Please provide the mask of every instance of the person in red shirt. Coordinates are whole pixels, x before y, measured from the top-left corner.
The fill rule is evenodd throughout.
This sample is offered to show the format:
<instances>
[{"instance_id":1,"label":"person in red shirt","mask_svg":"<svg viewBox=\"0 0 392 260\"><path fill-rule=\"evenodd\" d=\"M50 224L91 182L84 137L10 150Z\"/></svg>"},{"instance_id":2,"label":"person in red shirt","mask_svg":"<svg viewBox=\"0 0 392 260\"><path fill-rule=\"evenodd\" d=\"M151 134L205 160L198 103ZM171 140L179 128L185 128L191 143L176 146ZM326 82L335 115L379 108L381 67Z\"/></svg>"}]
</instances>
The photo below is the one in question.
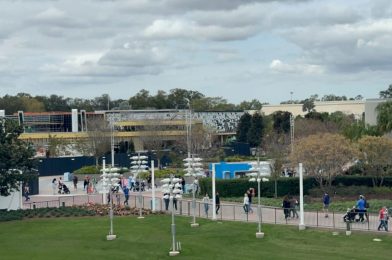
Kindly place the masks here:
<instances>
[{"instance_id":1,"label":"person in red shirt","mask_svg":"<svg viewBox=\"0 0 392 260\"><path fill-rule=\"evenodd\" d=\"M379 212L379 217L380 223L378 227L378 231L380 231L382 227L388 232L388 211L386 207L387 206L385 206L381 208Z\"/></svg>"}]
</instances>

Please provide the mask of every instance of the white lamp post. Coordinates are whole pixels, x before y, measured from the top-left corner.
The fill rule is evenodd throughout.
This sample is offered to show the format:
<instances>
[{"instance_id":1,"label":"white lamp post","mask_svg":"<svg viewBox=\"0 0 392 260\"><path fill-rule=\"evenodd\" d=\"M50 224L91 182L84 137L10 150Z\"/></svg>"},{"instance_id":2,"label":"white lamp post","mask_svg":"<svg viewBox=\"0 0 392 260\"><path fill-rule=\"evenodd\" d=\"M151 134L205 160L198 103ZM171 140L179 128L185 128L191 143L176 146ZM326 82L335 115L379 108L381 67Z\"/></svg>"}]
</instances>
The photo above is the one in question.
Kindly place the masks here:
<instances>
[{"instance_id":1,"label":"white lamp post","mask_svg":"<svg viewBox=\"0 0 392 260\"><path fill-rule=\"evenodd\" d=\"M258 160L256 164L252 163L252 166L250 170L255 170L258 172L246 174L251 177L253 177L248 181L257 181L258 185L258 231L256 234L256 238L263 238L265 233L261 232L261 216L260 197L261 190L260 187L260 183L270 181L266 178L262 178L263 173L262 172L263 167L260 164L259 157Z\"/></svg>"},{"instance_id":2,"label":"white lamp post","mask_svg":"<svg viewBox=\"0 0 392 260\"><path fill-rule=\"evenodd\" d=\"M185 171L188 172L184 175L186 176L190 176L194 177L194 179L192 185L192 200L193 216L193 220L191 224L191 227L198 227L199 225L196 221L196 201L195 197L196 187L198 184L197 177L201 176L203 175L201 165L202 167L202 162L201 164L202 158L189 157L183 160L186 162L184 165L186 167Z\"/></svg>"},{"instance_id":3,"label":"white lamp post","mask_svg":"<svg viewBox=\"0 0 392 260\"><path fill-rule=\"evenodd\" d=\"M103 174L101 175L102 181L102 188L101 193L105 194L109 192L110 200L110 209L109 213L110 223L110 230L108 235L107 236L107 240L114 240L116 237L113 232L113 202L112 191L113 189L118 187L119 185L118 183L120 179L117 177L119 177L118 170L117 168L109 168L107 169L103 169Z\"/></svg>"},{"instance_id":4,"label":"white lamp post","mask_svg":"<svg viewBox=\"0 0 392 260\"><path fill-rule=\"evenodd\" d=\"M139 217L137 218L141 219L144 218L142 214L142 195L141 191L142 183L142 179L139 174L143 172L146 172L146 170L148 167L146 164L148 163L147 158L149 157L145 156L141 156L139 152L137 156L133 156L129 159L133 160L131 162L131 173L134 174L135 179L137 176L139 183L139 187L138 185L139 193Z\"/></svg>"},{"instance_id":5,"label":"white lamp post","mask_svg":"<svg viewBox=\"0 0 392 260\"><path fill-rule=\"evenodd\" d=\"M172 202L172 222L171 226L172 238L172 247L170 252L169 250L169 256L175 256L179 254L180 246L176 243L176 239L175 235L176 233L174 211L175 213L174 204L174 198L179 199L181 198L182 190L180 189L181 185L180 183L182 179L178 178L174 178L171 174L170 178L166 178L160 181L163 183L162 188L163 193L168 193L170 194L170 198Z\"/></svg>"}]
</instances>

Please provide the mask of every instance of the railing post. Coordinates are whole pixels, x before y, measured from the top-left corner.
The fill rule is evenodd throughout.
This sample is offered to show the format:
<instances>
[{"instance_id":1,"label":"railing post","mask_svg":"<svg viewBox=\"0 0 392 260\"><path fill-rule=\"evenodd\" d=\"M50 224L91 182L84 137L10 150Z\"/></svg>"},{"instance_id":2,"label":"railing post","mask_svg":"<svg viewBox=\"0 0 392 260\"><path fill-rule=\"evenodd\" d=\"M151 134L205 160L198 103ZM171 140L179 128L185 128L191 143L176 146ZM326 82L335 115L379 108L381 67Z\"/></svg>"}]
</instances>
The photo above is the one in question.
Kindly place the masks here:
<instances>
[{"instance_id":1,"label":"railing post","mask_svg":"<svg viewBox=\"0 0 392 260\"><path fill-rule=\"evenodd\" d=\"M334 211L332 212L333 216L332 214L333 218L333 227L335 230L335 216Z\"/></svg>"},{"instance_id":2,"label":"railing post","mask_svg":"<svg viewBox=\"0 0 392 260\"><path fill-rule=\"evenodd\" d=\"M318 210L316 210L316 226L318 227L319 226L318 223L319 221Z\"/></svg>"},{"instance_id":3,"label":"railing post","mask_svg":"<svg viewBox=\"0 0 392 260\"><path fill-rule=\"evenodd\" d=\"M190 201L187 201L188 203L187 202L188 206L188 216L190 216Z\"/></svg>"},{"instance_id":4,"label":"railing post","mask_svg":"<svg viewBox=\"0 0 392 260\"><path fill-rule=\"evenodd\" d=\"M274 208L274 214L275 224L277 224L277 216L276 212L277 208Z\"/></svg>"},{"instance_id":5,"label":"railing post","mask_svg":"<svg viewBox=\"0 0 392 260\"><path fill-rule=\"evenodd\" d=\"M233 204L233 220L235 220L235 204Z\"/></svg>"},{"instance_id":6,"label":"railing post","mask_svg":"<svg viewBox=\"0 0 392 260\"><path fill-rule=\"evenodd\" d=\"M179 205L180 211L180 215L182 215L182 209L183 201L182 200L178 201L180 202Z\"/></svg>"},{"instance_id":7,"label":"railing post","mask_svg":"<svg viewBox=\"0 0 392 260\"><path fill-rule=\"evenodd\" d=\"M200 203L198 203L199 207L199 218L201 216L200 207Z\"/></svg>"},{"instance_id":8,"label":"railing post","mask_svg":"<svg viewBox=\"0 0 392 260\"><path fill-rule=\"evenodd\" d=\"M74 202L75 196L72 196L73 204L72 202L73 207L75 204L75 200Z\"/></svg>"}]
</instances>

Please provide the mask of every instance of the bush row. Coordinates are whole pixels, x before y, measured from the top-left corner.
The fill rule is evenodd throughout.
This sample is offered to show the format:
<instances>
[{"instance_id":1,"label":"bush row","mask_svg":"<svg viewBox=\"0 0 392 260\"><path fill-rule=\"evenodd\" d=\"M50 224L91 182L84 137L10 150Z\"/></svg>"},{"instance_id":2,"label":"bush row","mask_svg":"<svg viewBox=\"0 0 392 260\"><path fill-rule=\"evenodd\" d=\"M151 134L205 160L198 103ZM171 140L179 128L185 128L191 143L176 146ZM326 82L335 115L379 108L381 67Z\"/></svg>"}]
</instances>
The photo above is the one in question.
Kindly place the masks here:
<instances>
[{"instance_id":1,"label":"bush row","mask_svg":"<svg viewBox=\"0 0 392 260\"><path fill-rule=\"evenodd\" d=\"M244 192L250 188L254 188L257 192L257 182L249 182L247 178L241 178L239 179L216 179L216 191L223 197L232 197L243 196ZM334 187L351 186L373 187L372 177L352 176L338 176L333 183ZM288 194L295 195L299 194L299 178L292 177L294 178L278 178L277 183L277 192L278 196L283 196ZM269 182L263 182L261 185L261 195L267 197L273 197L275 193L275 182L271 178ZM308 177L310 178L304 178L304 195L313 195L311 190L320 186L314 178ZM211 178L204 178L200 180L201 194L209 193L211 196L212 184ZM384 187L392 187L392 177L385 177L384 182Z\"/></svg>"}]
</instances>

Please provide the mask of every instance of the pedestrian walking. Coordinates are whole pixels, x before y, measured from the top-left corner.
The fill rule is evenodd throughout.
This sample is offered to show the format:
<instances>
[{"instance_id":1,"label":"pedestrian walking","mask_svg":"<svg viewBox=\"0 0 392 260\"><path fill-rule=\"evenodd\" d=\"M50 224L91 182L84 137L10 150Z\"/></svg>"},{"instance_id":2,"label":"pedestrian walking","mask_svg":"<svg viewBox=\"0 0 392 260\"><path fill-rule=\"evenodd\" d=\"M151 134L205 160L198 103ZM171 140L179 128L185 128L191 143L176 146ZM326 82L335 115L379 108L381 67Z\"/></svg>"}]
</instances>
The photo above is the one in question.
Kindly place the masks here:
<instances>
[{"instance_id":1,"label":"pedestrian walking","mask_svg":"<svg viewBox=\"0 0 392 260\"><path fill-rule=\"evenodd\" d=\"M245 214L248 214L249 212L249 200L248 193L246 193L244 194L243 203L243 207Z\"/></svg>"},{"instance_id":2,"label":"pedestrian walking","mask_svg":"<svg viewBox=\"0 0 392 260\"><path fill-rule=\"evenodd\" d=\"M205 215L208 217L208 213L209 207L210 199L208 195L208 193L206 193L205 196L204 196L202 201L204 206Z\"/></svg>"},{"instance_id":3,"label":"pedestrian walking","mask_svg":"<svg viewBox=\"0 0 392 260\"><path fill-rule=\"evenodd\" d=\"M126 186L123 187L123 191L125 198L124 205L127 205L128 207L129 193L129 188Z\"/></svg>"},{"instance_id":4,"label":"pedestrian walking","mask_svg":"<svg viewBox=\"0 0 392 260\"><path fill-rule=\"evenodd\" d=\"M363 195L361 195L360 194L359 199L356 204L356 207L358 211L359 219L360 222L364 222L365 206L365 201Z\"/></svg>"},{"instance_id":5,"label":"pedestrian walking","mask_svg":"<svg viewBox=\"0 0 392 260\"><path fill-rule=\"evenodd\" d=\"M253 194L252 195L252 190L251 188L247 191L248 201L248 211L249 213L253 213L253 210L251 206L252 202Z\"/></svg>"},{"instance_id":6,"label":"pedestrian walking","mask_svg":"<svg viewBox=\"0 0 392 260\"><path fill-rule=\"evenodd\" d=\"M297 199L296 199L293 197L291 197L290 202L290 216L292 216L292 218L297 218L299 217L297 211L297 207L299 203L298 203Z\"/></svg>"},{"instance_id":7,"label":"pedestrian walking","mask_svg":"<svg viewBox=\"0 0 392 260\"><path fill-rule=\"evenodd\" d=\"M218 214L220 207L220 199L219 194L220 193L216 192L215 200L216 208L216 214Z\"/></svg>"},{"instance_id":8,"label":"pedestrian walking","mask_svg":"<svg viewBox=\"0 0 392 260\"><path fill-rule=\"evenodd\" d=\"M325 218L328 218L329 209L330 201L330 197L328 193L329 192L325 192L323 196L323 211L325 215Z\"/></svg>"},{"instance_id":9,"label":"pedestrian walking","mask_svg":"<svg viewBox=\"0 0 392 260\"><path fill-rule=\"evenodd\" d=\"M73 180L74 190L77 190L78 178L75 174L73 177Z\"/></svg>"},{"instance_id":10,"label":"pedestrian walking","mask_svg":"<svg viewBox=\"0 0 392 260\"><path fill-rule=\"evenodd\" d=\"M29 195L30 191L28 184L25 184L23 192L24 193L25 201L29 201L30 199Z\"/></svg>"},{"instance_id":11,"label":"pedestrian walking","mask_svg":"<svg viewBox=\"0 0 392 260\"><path fill-rule=\"evenodd\" d=\"M380 223L378 227L378 231L382 230L380 229L383 228L384 228L385 231L388 232L388 220L389 216L388 215L388 211L386 206L384 206L380 209L379 213L379 217Z\"/></svg>"},{"instance_id":12,"label":"pedestrian walking","mask_svg":"<svg viewBox=\"0 0 392 260\"><path fill-rule=\"evenodd\" d=\"M286 194L286 197L285 195L282 203L282 207L284 211L284 216L286 220L289 219L290 215L289 213L290 209L290 202L288 197Z\"/></svg>"},{"instance_id":13,"label":"pedestrian walking","mask_svg":"<svg viewBox=\"0 0 392 260\"><path fill-rule=\"evenodd\" d=\"M84 188L83 189L85 192L88 186L89 182L89 181L87 176L85 176L84 178L83 185Z\"/></svg>"},{"instance_id":14,"label":"pedestrian walking","mask_svg":"<svg viewBox=\"0 0 392 260\"><path fill-rule=\"evenodd\" d=\"M57 194L56 193L57 187L58 185L57 180L55 177L52 181L52 182L51 186L52 184L53 195Z\"/></svg>"},{"instance_id":15,"label":"pedestrian walking","mask_svg":"<svg viewBox=\"0 0 392 260\"><path fill-rule=\"evenodd\" d=\"M164 193L163 196L163 198L165 206L165 210L168 211L170 199L170 197L169 193Z\"/></svg>"}]
</instances>

